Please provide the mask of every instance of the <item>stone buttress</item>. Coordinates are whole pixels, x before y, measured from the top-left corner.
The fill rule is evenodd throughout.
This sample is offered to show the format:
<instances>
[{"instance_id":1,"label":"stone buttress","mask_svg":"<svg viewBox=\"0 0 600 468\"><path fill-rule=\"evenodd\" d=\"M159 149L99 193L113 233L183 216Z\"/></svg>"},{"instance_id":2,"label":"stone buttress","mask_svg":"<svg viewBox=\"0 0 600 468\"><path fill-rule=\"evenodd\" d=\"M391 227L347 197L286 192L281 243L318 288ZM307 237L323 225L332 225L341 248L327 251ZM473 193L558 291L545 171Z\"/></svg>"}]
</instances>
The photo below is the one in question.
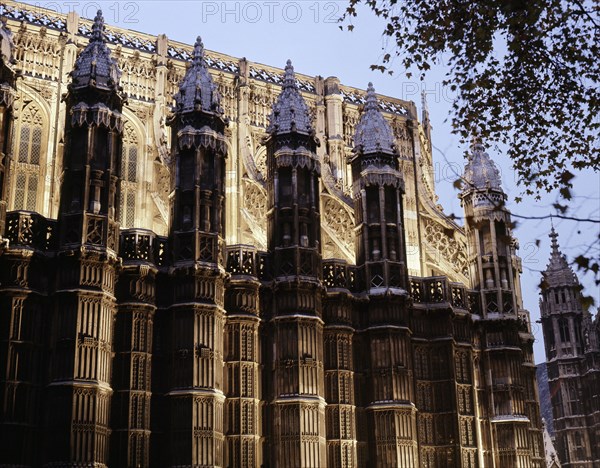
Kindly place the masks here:
<instances>
[{"instance_id":1,"label":"stone buttress","mask_svg":"<svg viewBox=\"0 0 600 468\"><path fill-rule=\"evenodd\" d=\"M323 362L322 280L320 240L319 187L320 164L316 156L316 141L307 108L298 88L292 65L288 60L283 81L283 90L273 108L266 142L268 175L268 244L271 255L273 278L272 288L273 306L271 326L273 344L271 367L271 446L273 466L306 468L325 466L325 408Z\"/></svg>"},{"instance_id":2,"label":"stone buttress","mask_svg":"<svg viewBox=\"0 0 600 468\"><path fill-rule=\"evenodd\" d=\"M500 173L482 145L475 141L463 177L464 187L460 195L465 213L472 287L478 292L479 311L473 311L480 316L479 326L481 330L482 350L480 369L482 377L479 390L480 426L481 437L491 446L485 457L486 463L492 463L492 457L496 466L511 466L520 467L539 466L543 461L543 447L533 355L533 338L530 327L528 312L522 308L520 300L520 262L516 254L516 242L512 236L510 212L505 207L507 197L501 187Z\"/></svg>"},{"instance_id":3,"label":"stone buttress","mask_svg":"<svg viewBox=\"0 0 600 468\"><path fill-rule=\"evenodd\" d=\"M169 289L162 321L161 341L166 349L165 367L167 383L164 396L166 412L164 423L166 433L164 466L222 466L224 454L223 342L225 321L224 300L225 273L224 256L224 183L227 148L224 136L226 123L219 102L219 96L206 67L203 45L199 37L196 42L192 61L175 97L174 113L169 123L172 130L173 192L171 200L170 265L167 281Z\"/></svg>"},{"instance_id":4,"label":"stone buttress","mask_svg":"<svg viewBox=\"0 0 600 468\"><path fill-rule=\"evenodd\" d=\"M13 35L4 22L0 26L0 370L0 415L0 438L4 443L4 462L17 465L40 463L40 458L36 449L40 434L42 395L46 362L43 345L45 341L44 330L48 324L47 314L43 314L44 302L47 298L48 283L34 273L46 267L46 244L37 231L53 227L47 226L42 217L34 213L12 212L7 217L8 193L13 143L12 137L17 80L18 75L15 65Z\"/></svg>"},{"instance_id":5,"label":"stone buttress","mask_svg":"<svg viewBox=\"0 0 600 468\"><path fill-rule=\"evenodd\" d=\"M419 464L417 440L416 414L413 378L407 266L403 222L402 200L404 185L392 132L379 109L373 86L369 84L365 106L356 130L354 155L348 160L352 167L356 228L356 253L360 292L364 300L359 313L359 321L362 332L361 364L368 385L360 385L359 399L367 414L367 434L359 434L359 439L366 438L369 447L367 466L415 466Z\"/></svg>"},{"instance_id":6,"label":"stone buttress","mask_svg":"<svg viewBox=\"0 0 600 468\"><path fill-rule=\"evenodd\" d=\"M112 358L114 321L116 309L115 290L118 262L119 223L118 218L121 144L123 122L121 113L124 99L119 86L120 71L106 44L104 20L98 10L89 43L77 58L66 98L67 108L61 200L58 222L58 246L52 324L50 330L50 360L47 397L45 405L47 438L44 459L47 466L108 466L112 388Z\"/></svg>"}]
</instances>

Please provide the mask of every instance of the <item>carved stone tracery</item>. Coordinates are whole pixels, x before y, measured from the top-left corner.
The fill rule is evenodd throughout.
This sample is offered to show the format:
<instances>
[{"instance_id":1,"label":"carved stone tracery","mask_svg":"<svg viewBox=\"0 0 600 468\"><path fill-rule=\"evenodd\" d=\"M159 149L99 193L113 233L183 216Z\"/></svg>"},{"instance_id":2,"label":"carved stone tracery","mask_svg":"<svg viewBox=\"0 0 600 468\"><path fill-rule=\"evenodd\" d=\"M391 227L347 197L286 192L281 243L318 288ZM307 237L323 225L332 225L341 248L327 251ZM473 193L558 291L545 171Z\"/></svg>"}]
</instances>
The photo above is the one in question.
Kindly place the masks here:
<instances>
[{"instance_id":1,"label":"carved stone tracery","mask_svg":"<svg viewBox=\"0 0 600 468\"><path fill-rule=\"evenodd\" d=\"M343 258L354 263L354 218L350 210L336 199L329 196L323 196L323 217L322 228L326 231L341 253L343 253Z\"/></svg>"},{"instance_id":2,"label":"carved stone tracery","mask_svg":"<svg viewBox=\"0 0 600 468\"><path fill-rule=\"evenodd\" d=\"M266 246L266 235L267 196L266 191L259 185L247 179L243 179L243 207L242 212L253 234L259 243Z\"/></svg>"},{"instance_id":3,"label":"carved stone tracery","mask_svg":"<svg viewBox=\"0 0 600 468\"><path fill-rule=\"evenodd\" d=\"M428 218L424 218L424 226L425 238L429 246L435 249L440 256L451 263L456 271L464 276L468 277L468 266L466 244L454 238L453 232L449 228L445 228L437 222Z\"/></svg>"}]
</instances>

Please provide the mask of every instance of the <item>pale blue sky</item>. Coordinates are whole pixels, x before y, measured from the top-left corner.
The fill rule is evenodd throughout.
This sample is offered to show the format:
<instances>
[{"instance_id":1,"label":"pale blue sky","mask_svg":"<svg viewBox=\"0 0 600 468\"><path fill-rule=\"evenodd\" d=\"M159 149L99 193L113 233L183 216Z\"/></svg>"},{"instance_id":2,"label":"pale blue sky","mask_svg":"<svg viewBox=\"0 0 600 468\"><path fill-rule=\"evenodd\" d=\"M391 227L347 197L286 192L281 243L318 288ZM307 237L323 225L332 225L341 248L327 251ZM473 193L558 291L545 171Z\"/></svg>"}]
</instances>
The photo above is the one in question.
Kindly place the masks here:
<instances>
[{"instance_id":1,"label":"pale blue sky","mask_svg":"<svg viewBox=\"0 0 600 468\"><path fill-rule=\"evenodd\" d=\"M347 1L323 1L307 0L303 1L158 1L56 1L28 2L65 13L74 8L81 16L92 18L100 6L107 23L152 34L164 33L170 38L191 44L201 34L206 48L237 57L246 57L252 61L280 67L290 58L298 72L309 75L337 76L343 84L365 89L369 81L373 82L378 93L416 102L420 111L420 91L427 91L431 119L437 191L447 213L463 214L453 185L455 169L463 167L463 147L452 133L448 120L452 94L441 87L444 65L436 66L423 84L414 78L409 81L399 69L393 77L370 70L369 66L382 58L386 46L381 37L382 23L369 12L360 9L353 32L341 31L336 20L347 5ZM514 219L520 223L514 234L519 239L524 270L521 278L525 306L531 313L533 329L536 338L535 353L536 363L544 360L541 329L535 322L539 317L538 298L539 271L544 269L549 257L549 239L550 221ZM516 214L542 216L552 213L552 204L557 201L556 193L546 194L538 204L529 198L517 205L511 201L521 192L510 163L498 147L489 151L501 170L505 190L509 196L509 206ZM599 235L598 224L554 220L561 247L569 260L583 252ZM575 180L576 209L568 214L580 217L600 218L600 173L579 174ZM587 293L593 295L600 303L600 288L594 286L591 276L583 279ZM542 241L538 248L535 243L537 238Z\"/></svg>"}]
</instances>

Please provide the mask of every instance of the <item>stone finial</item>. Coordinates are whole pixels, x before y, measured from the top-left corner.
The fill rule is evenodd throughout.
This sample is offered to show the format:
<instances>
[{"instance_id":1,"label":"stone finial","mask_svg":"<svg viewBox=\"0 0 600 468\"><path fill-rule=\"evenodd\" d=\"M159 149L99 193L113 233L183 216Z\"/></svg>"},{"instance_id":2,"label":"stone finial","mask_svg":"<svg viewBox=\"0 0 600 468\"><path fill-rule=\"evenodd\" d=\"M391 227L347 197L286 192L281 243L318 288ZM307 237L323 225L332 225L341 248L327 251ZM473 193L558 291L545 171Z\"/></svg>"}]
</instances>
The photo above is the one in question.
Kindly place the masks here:
<instances>
[{"instance_id":1,"label":"stone finial","mask_svg":"<svg viewBox=\"0 0 600 468\"><path fill-rule=\"evenodd\" d=\"M174 97L176 102L176 112L189 112L197 110L222 115L223 111L220 105L220 96L209 72L206 62L204 52L204 45L200 36L198 36L195 43L192 60L191 64L180 84L179 91Z\"/></svg>"},{"instance_id":2,"label":"stone finial","mask_svg":"<svg viewBox=\"0 0 600 468\"><path fill-rule=\"evenodd\" d=\"M89 42L105 42L106 37L105 36L105 28L104 19L102 15L102 11L98 9L92 28L92 34Z\"/></svg>"},{"instance_id":3,"label":"stone finial","mask_svg":"<svg viewBox=\"0 0 600 468\"><path fill-rule=\"evenodd\" d=\"M76 11L71 11L67 14L66 23L66 31L71 37L77 35L79 26L80 17Z\"/></svg>"},{"instance_id":4,"label":"stone finial","mask_svg":"<svg viewBox=\"0 0 600 468\"><path fill-rule=\"evenodd\" d=\"M296 88L296 82L294 68L290 59L288 59L286 63L285 72L284 70L283 87L286 88Z\"/></svg>"},{"instance_id":5,"label":"stone finial","mask_svg":"<svg viewBox=\"0 0 600 468\"><path fill-rule=\"evenodd\" d=\"M92 33L88 44L82 52L77 57L72 75L72 83L71 88L76 90L89 87L107 91L119 92L120 88L119 84L121 72L117 64L116 60L111 57L111 53L106 43L106 37L104 19L102 15L102 11L98 9L92 28Z\"/></svg>"},{"instance_id":6,"label":"stone finial","mask_svg":"<svg viewBox=\"0 0 600 468\"><path fill-rule=\"evenodd\" d=\"M200 66L203 64L204 58L204 45L201 36L197 36L197 38L194 47L193 55L193 59L192 61L193 65Z\"/></svg>"},{"instance_id":7,"label":"stone finial","mask_svg":"<svg viewBox=\"0 0 600 468\"><path fill-rule=\"evenodd\" d=\"M286 65L282 83L283 87L282 91L273 107L269 120L267 132L280 134L294 132L305 134L310 134L314 133L312 126L308 108L299 90L291 60L288 60Z\"/></svg>"},{"instance_id":8,"label":"stone finial","mask_svg":"<svg viewBox=\"0 0 600 468\"><path fill-rule=\"evenodd\" d=\"M354 139L355 149L365 154L380 153L395 154L395 141L393 133L390 126L379 109L378 102L373 84L369 82L367 90L366 102L359 122L356 127L355 135Z\"/></svg>"},{"instance_id":9,"label":"stone finial","mask_svg":"<svg viewBox=\"0 0 600 468\"><path fill-rule=\"evenodd\" d=\"M549 236L551 239L551 248L552 256L560 256L558 241L557 242L558 235L555 230L554 226L552 224L551 230L551 234L550 232Z\"/></svg>"}]
</instances>

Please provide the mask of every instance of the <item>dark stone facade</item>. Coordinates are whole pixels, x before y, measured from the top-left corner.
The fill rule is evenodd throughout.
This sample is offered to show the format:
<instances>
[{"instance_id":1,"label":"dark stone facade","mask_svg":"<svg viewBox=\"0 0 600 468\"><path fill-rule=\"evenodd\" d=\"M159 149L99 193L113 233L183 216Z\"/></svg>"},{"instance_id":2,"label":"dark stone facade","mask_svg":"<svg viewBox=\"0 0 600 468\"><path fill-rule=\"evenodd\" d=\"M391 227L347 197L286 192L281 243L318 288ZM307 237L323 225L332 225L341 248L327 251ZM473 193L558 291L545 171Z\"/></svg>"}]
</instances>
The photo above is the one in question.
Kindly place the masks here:
<instances>
[{"instance_id":1,"label":"dark stone facade","mask_svg":"<svg viewBox=\"0 0 600 468\"><path fill-rule=\"evenodd\" d=\"M198 41L170 115L171 141L170 221L166 237L141 228L119 229L122 189L123 95L119 85L120 72L106 44L103 21L99 13L86 48L77 56L66 98L65 131L59 213L56 221L30 211L0 211L1 245L0 266L0 466L267 467L511 466L540 467L545 465L528 315L520 308L519 266L510 232L510 214L493 203L506 197L494 178L495 165L477 144L465 175L470 184L461 195L467 216L470 287L439 276L421 278L408 275L404 204L405 186L400 153L370 85L349 161L353 180L356 262L322 258L321 163L310 115L289 62L266 134L267 250L225 243L226 162L228 155L227 121L207 67L202 43ZM11 98L0 100L1 177L10 171ZM11 57L2 56L2 88L8 95L20 86L11 73ZM1 209L6 205L7 191L0 178Z\"/></svg>"}]
</instances>

